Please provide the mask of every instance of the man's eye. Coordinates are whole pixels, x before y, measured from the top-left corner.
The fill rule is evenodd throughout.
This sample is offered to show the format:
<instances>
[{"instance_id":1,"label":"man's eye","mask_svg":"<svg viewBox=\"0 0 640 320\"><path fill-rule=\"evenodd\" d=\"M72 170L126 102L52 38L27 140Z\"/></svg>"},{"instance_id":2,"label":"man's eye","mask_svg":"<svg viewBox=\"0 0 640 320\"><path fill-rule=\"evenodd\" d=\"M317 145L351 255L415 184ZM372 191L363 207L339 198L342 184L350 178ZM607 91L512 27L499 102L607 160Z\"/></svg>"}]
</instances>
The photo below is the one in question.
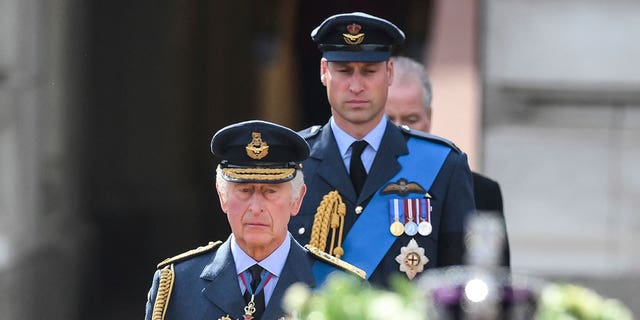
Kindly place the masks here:
<instances>
[{"instance_id":1,"label":"man's eye","mask_svg":"<svg viewBox=\"0 0 640 320\"><path fill-rule=\"evenodd\" d=\"M405 118L403 119L405 124L414 124L418 122L419 120L419 118L415 117L408 117L410 118Z\"/></svg>"}]
</instances>

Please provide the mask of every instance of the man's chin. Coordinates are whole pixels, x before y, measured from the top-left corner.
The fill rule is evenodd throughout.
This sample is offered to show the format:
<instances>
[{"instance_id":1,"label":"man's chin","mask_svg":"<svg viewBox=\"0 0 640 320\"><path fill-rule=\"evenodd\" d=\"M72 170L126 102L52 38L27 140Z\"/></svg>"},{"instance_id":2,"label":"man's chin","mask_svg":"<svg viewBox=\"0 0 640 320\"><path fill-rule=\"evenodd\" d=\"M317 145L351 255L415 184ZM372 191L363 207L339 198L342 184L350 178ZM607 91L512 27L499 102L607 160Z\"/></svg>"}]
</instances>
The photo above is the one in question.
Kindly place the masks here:
<instances>
[{"instance_id":1,"label":"man's chin","mask_svg":"<svg viewBox=\"0 0 640 320\"><path fill-rule=\"evenodd\" d=\"M245 237L245 241L247 245L253 248L260 248L268 246L270 243L274 241L274 240L270 235L262 234L251 234Z\"/></svg>"}]
</instances>

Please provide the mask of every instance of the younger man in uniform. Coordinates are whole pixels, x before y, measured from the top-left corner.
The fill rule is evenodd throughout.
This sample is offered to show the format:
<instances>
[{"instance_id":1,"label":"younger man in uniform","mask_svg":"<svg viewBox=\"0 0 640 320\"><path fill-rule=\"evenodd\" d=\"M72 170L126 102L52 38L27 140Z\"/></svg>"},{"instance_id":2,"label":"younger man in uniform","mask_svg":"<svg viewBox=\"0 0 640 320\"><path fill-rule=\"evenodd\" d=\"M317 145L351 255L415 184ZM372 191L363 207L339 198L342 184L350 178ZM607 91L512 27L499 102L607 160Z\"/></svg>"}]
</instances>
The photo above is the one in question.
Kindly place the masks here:
<instances>
[{"instance_id":1,"label":"younger man in uniform","mask_svg":"<svg viewBox=\"0 0 640 320\"><path fill-rule=\"evenodd\" d=\"M417 131L399 128L389 121L384 112L388 89L394 79L394 65L390 57L391 49L405 40L404 32L385 19L359 12L330 16L311 33L312 39L323 53L320 63L320 81L326 88L332 116L324 126L315 126L301 132L311 147L310 156L303 164L308 190L299 214L292 218L289 228L296 239L344 260L364 270L368 279L374 284L387 285L391 275L400 274L412 279L428 268L462 264L464 255L464 222L474 210L471 176L466 155L449 141ZM319 278L325 277L332 270L314 264L314 274Z\"/></svg>"}]
</instances>

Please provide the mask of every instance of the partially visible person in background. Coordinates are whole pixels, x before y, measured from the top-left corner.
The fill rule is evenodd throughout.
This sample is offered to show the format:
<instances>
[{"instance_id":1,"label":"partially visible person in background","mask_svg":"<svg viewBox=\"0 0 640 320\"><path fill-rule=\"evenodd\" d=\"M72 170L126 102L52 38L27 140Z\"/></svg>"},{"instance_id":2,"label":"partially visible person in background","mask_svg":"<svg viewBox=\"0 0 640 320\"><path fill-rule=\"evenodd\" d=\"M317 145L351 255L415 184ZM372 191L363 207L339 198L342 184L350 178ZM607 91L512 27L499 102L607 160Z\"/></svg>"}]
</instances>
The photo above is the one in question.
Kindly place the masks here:
<instances>
[{"instance_id":1,"label":"partially visible person in background","mask_svg":"<svg viewBox=\"0 0 640 320\"><path fill-rule=\"evenodd\" d=\"M309 156L309 147L303 138L288 128L265 121L254 120L227 126L216 133L211 142L212 153L221 160L217 168L216 187L222 210L226 214L232 233L225 242L217 241L168 259L160 263L154 277L146 307L146 320L175 319L276 319L284 316L281 301L286 289L294 283L300 282L312 287L322 284L314 278L311 268L314 259L322 259L302 247L290 234L287 229L288 220L297 214L306 191L300 163ZM336 259L327 262L343 270L349 268L347 264Z\"/></svg>"},{"instance_id":2,"label":"partially visible person in background","mask_svg":"<svg viewBox=\"0 0 640 320\"><path fill-rule=\"evenodd\" d=\"M432 88L430 80L424 66L413 59L398 56L393 58L395 65L395 78L389 90L385 107L385 112L394 123L399 126L405 125L411 128L425 132L430 133L432 117ZM496 212L504 222L503 203L500 187L497 182L476 172L472 172L474 188L473 186L476 209L480 212ZM504 246L500 264L504 266L510 266L510 253L505 224L504 229Z\"/></svg>"}]
</instances>

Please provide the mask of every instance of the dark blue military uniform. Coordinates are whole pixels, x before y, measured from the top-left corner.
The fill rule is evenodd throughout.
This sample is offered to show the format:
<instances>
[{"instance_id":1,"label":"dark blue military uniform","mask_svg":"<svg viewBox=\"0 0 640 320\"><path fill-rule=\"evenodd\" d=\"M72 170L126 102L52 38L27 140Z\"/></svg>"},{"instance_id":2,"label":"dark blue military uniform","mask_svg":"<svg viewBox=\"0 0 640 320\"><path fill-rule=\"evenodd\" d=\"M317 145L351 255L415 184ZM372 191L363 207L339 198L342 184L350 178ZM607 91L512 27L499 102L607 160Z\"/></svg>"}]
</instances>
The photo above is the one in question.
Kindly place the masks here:
<instances>
[{"instance_id":1,"label":"dark blue military uniform","mask_svg":"<svg viewBox=\"0 0 640 320\"><path fill-rule=\"evenodd\" d=\"M358 274L358 270L342 261L307 250L287 234L283 226L278 226L286 242L290 241L289 252L274 250L266 257L283 266L264 310L265 299L258 293L271 277L263 278L261 286L246 286L257 290L254 298L252 291L250 300L244 297L239 282L248 271L243 271L239 276L231 249L234 237L230 237L224 243L214 242L163 261L158 265L148 297L145 320L190 319L227 320L244 318L273 320L284 316L281 302L287 288L294 283L304 283L311 287L322 284L316 280L312 271L312 263L329 265ZM211 142L212 153L221 160L218 172L217 189L227 182L243 184L279 184L293 180L299 171L301 162L309 156L309 148L304 139L290 129L264 121L254 120L228 126L217 132ZM237 242L239 249L246 254L235 259L255 259ZM276 243L274 247L283 248L283 244ZM245 235L233 233L237 239ZM259 299L258 303L253 302L255 297ZM241 211L233 214L246 214ZM255 247L247 245L249 250ZM224 189L218 189L222 194Z\"/></svg>"},{"instance_id":2,"label":"dark blue military uniform","mask_svg":"<svg viewBox=\"0 0 640 320\"><path fill-rule=\"evenodd\" d=\"M316 127L300 132L310 145L311 150L309 159L303 162L303 170L308 191L299 214L290 220L289 229L299 242L305 244L309 242L309 238L316 210L324 195L338 189L347 208L344 231L346 235L359 215L355 213L357 205L365 208L370 199L380 191L401 168L398 157L409 153L406 142L409 137L426 140L438 144L445 145L451 149L428 193L431 197L433 232L427 236L418 235L411 237L405 234L398 237L369 279L372 283L387 285L388 277L393 274L400 274L399 264L395 259L412 238L416 240L418 246L425 249L425 255L429 260L425 268L441 267L463 263L464 253L464 224L466 217L474 212L474 203L471 180L471 175L466 155L453 145L443 139L417 131L401 129L389 121L378 151L360 196L356 199L356 194L340 154L333 134L329 124L321 128ZM390 215L387 211L374 214ZM389 225L383 225L379 228L389 229ZM413 177L405 177L409 181L414 181Z\"/></svg>"},{"instance_id":3,"label":"dark blue military uniform","mask_svg":"<svg viewBox=\"0 0 640 320\"><path fill-rule=\"evenodd\" d=\"M232 319L241 319L245 305L230 247L230 242L228 241L198 253L190 255L183 260L178 259L174 262L161 264L159 269L155 274L146 307L146 320L152 320L152 310L157 298L161 273L163 267L173 264L174 272L174 283L164 319L218 319L227 315ZM262 319L276 319L283 316L284 312L280 303L287 288L294 283L299 282L305 283L311 287L315 287L315 281L311 269L312 257L292 238L290 251L276 287L270 299L273 303L268 303L264 312Z\"/></svg>"},{"instance_id":4,"label":"dark blue military uniform","mask_svg":"<svg viewBox=\"0 0 640 320\"><path fill-rule=\"evenodd\" d=\"M385 119L386 127L368 173L362 174L361 165L351 159L354 173L352 182L339 150L330 122L323 127L313 127L300 133L310 145L310 157L303 162L307 194L298 215L292 218L289 224L289 230L299 242L318 248L343 259L366 272L370 282L387 286L390 275L405 273L411 280L426 269L464 263L464 226L466 218L474 212L474 204L471 175L466 155L449 142L441 138L408 129L404 130ZM311 32L311 38L318 46L327 64L336 62L377 63L389 60L393 47L405 42L405 34L396 26L387 20L364 13L356 12L330 16ZM337 210L326 209L324 198L338 203ZM314 274L318 277L328 274L331 270L314 267ZM359 194L353 186L361 183L364 174L367 178ZM417 228L418 220L427 221L426 228ZM319 239L324 239L326 234L328 246ZM372 105L372 111L383 106ZM360 127L359 123L349 123L354 127ZM343 122L345 117L335 111ZM343 203L347 212L342 215ZM345 77L352 76L345 71ZM327 232L330 223L332 230Z\"/></svg>"}]
</instances>

